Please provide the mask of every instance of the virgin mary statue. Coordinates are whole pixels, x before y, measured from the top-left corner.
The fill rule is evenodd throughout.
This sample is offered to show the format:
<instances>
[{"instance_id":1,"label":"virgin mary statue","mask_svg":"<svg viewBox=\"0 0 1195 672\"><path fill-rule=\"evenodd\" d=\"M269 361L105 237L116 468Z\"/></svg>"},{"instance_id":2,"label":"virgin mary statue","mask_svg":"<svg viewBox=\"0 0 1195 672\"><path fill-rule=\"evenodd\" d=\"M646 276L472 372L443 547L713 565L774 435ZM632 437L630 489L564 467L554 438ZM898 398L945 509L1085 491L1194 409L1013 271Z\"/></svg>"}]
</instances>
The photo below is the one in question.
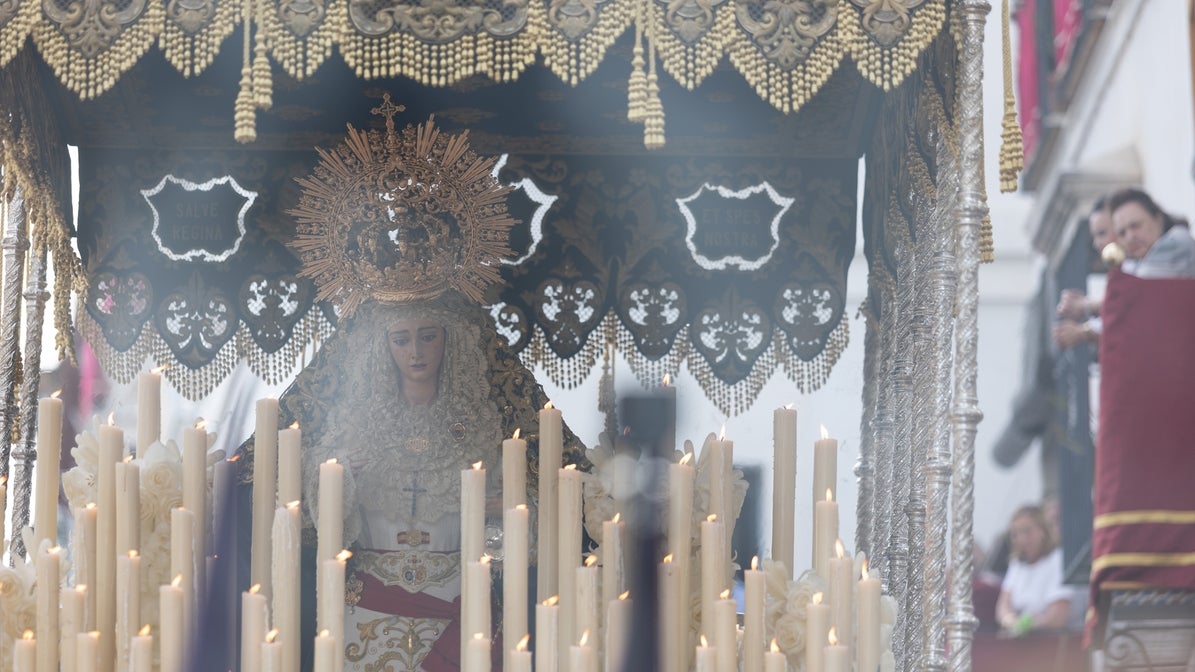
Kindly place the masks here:
<instances>
[{"instance_id":1,"label":"virgin mary statue","mask_svg":"<svg viewBox=\"0 0 1195 672\"><path fill-rule=\"evenodd\" d=\"M353 552L347 582L344 664L345 670L455 670L460 668L460 471L478 460L490 467L488 518L501 520L500 446L517 428L528 440L528 502L537 503L537 412L549 400L530 372L507 347L481 303L485 287L495 280L511 222L505 207L506 190L490 175L494 161L476 157L463 136L442 135L431 122L396 132L389 97L377 111L386 116L386 130L358 131L350 127L346 141L322 155L313 175L299 181L303 189L293 245L323 299L333 301L341 315L340 327L279 400L284 425L297 419L303 430L302 460L305 558L314 558L319 465L333 457L346 466L344 542ZM564 462L586 467L584 448L566 428ZM314 589L314 569L305 573L305 593ZM243 447L247 461L252 458L252 439Z\"/></svg>"}]
</instances>

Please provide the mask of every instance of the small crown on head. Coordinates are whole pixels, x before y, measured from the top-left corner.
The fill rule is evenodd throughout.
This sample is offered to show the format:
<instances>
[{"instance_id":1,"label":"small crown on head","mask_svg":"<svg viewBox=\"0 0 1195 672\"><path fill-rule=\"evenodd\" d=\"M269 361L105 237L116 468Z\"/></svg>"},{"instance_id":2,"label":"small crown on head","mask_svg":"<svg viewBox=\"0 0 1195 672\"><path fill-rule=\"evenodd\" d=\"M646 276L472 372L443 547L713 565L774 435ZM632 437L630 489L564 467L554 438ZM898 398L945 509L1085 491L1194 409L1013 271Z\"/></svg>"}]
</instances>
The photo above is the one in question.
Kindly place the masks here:
<instances>
[{"instance_id":1,"label":"small crown on head","mask_svg":"<svg viewBox=\"0 0 1195 672\"><path fill-rule=\"evenodd\" d=\"M382 104L371 111L386 119L386 131L359 131L350 125L346 139L330 150L319 149L320 160L311 175L297 179L303 190L299 205L290 212L298 219L293 246L302 261L301 274L315 280L318 300L332 300L347 317L364 301L405 302L432 299L451 289L476 302L482 302L485 289L498 279L499 260L510 253L507 236L514 222L505 208L508 189L491 175L495 159L477 156L469 147L466 132L456 136L439 131L432 118L416 127L409 125L397 133L393 117L405 108L384 95Z\"/></svg>"}]
</instances>

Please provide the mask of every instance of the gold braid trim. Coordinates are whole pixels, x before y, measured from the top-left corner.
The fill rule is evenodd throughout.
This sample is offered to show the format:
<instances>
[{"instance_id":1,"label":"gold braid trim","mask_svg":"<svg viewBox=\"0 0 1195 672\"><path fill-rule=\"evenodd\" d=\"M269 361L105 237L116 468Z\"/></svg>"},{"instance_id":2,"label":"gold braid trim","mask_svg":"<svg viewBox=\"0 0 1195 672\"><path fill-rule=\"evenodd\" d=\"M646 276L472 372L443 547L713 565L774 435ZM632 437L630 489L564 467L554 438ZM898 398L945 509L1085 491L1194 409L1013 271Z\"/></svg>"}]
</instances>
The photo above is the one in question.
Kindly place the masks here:
<instances>
[{"instance_id":1,"label":"gold braid trim","mask_svg":"<svg viewBox=\"0 0 1195 672\"><path fill-rule=\"evenodd\" d=\"M636 0L613 0L601 8L595 23L577 38L550 28L546 29L538 45L546 66L562 80L574 86L593 72L604 58L607 50L632 24L636 18L640 5ZM555 0L551 0L549 6L560 4ZM532 7L540 3L536 0L531 0ZM655 0L647 0L653 4Z\"/></svg>"},{"instance_id":2,"label":"gold braid trim","mask_svg":"<svg viewBox=\"0 0 1195 672\"><path fill-rule=\"evenodd\" d=\"M1016 191L1018 184L1018 176L1024 166L1024 150L1022 132L1017 117L1016 103L1013 84L1012 55L1010 40L1010 17L1009 0L1002 0L1002 44L1003 66L1004 110L1002 121L1001 146L999 158L1000 172L1000 189L1002 193L1010 193Z\"/></svg>"},{"instance_id":3,"label":"gold braid trim","mask_svg":"<svg viewBox=\"0 0 1195 672\"><path fill-rule=\"evenodd\" d=\"M167 2L163 29L158 39L159 47L168 61L186 77L197 75L206 69L214 59L224 41L233 31L240 20L238 12L239 5L235 2L214 0L202 9L211 9L214 13L209 17L203 17L200 10L189 10L184 2Z\"/></svg>"},{"instance_id":4,"label":"gold braid trim","mask_svg":"<svg viewBox=\"0 0 1195 672\"><path fill-rule=\"evenodd\" d=\"M4 22L4 15L0 12L0 68L4 68L21 49L39 18L38 10L40 3L34 0L15 0L15 10L9 19Z\"/></svg>"},{"instance_id":5,"label":"gold braid trim","mask_svg":"<svg viewBox=\"0 0 1195 672\"><path fill-rule=\"evenodd\" d=\"M946 0L928 0L919 7L909 7L918 3L907 0L898 0L885 3L892 11L903 15L904 31L900 32L901 22L877 20L879 0L845 0L840 4L856 12L843 12L839 19L840 34L845 48L864 77L885 91L889 91L900 85L906 77L917 69L919 56L939 34L946 18ZM890 47L881 46L881 41L892 42Z\"/></svg>"}]
</instances>

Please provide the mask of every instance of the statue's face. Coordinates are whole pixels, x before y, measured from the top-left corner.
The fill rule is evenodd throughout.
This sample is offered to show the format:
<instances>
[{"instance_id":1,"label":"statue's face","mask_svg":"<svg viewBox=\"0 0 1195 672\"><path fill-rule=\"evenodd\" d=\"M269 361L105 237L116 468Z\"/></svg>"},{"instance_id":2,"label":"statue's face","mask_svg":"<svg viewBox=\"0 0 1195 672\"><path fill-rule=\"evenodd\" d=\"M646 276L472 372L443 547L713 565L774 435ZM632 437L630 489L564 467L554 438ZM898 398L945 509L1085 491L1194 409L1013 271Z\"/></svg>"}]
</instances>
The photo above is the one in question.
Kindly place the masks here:
<instances>
[{"instance_id":1,"label":"statue's face","mask_svg":"<svg viewBox=\"0 0 1195 672\"><path fill-rule=\"evenodd\" d=\"M409 319L395 322L387 330L388 345L392 358L397 366L404 383L412 382L419 383L437 380L443 358L445 346L445 335L443 327L437 322L432 320Z\"/></svg>"}]
</instances>

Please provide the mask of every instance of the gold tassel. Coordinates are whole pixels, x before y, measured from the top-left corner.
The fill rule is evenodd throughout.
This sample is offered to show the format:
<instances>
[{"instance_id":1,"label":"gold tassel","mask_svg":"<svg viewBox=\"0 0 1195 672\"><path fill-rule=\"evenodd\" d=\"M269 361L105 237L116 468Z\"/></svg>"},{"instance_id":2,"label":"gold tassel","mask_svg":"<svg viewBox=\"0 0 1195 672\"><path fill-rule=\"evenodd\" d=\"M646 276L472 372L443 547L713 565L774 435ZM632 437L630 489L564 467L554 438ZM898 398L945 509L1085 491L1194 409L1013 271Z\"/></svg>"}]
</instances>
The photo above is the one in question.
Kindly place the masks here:
<instances>
[{"instance_id":1,"label":"gold tassel","mask_svg":"<svg viewBox=\"0 0 1195 672\"><path fill-rule=\"evenodd\" d=\"M984 215L981 225L979 247L980 262L985 264L994 262L995 258L994 253L994 244L992 223L990 213Z\"/></svg>"},{"instance_id":2,"label":"gold tassel","mask_svg":"<svg viewBox=\"0 0 1195 672\"><path fill-rule=\"evenodd\" d=\"M646 95L647 79L644 69L645 65L643 45L643 22L647 20L641 9L637 16L635 42L633 49L632 71L628 85L628 103L627 120L633 122L643 122L646 114Z\"/></svg>"},{"instance_id":3,"label":"gold tassel","mask_svg":"<svg viewBox=\"0 0 1195 672\"><path fill-rule=\"evenodd\" d=\"M1001 146L999 159L1000 171L1000 192L1007 193L1016 191L1018 184L1018 176L1024 166L1024 150L1021 129L1017 120L1015 95L1013 89L1012 59L1010 37L1010 19L1009 0L1002 0L1002 38L1003 60L1004 110L1002 123Z\"/></svg>"},{"instance_id":4,"label":"gold tassel","mask_svg":"<svg viewBox=\"0 0 1195 672\"><path fill-rule=\"evenodd\" d=\"M648 67L644 121L645 125L644 143L647 150L655 150L663 147L665 143L664 126L664 114L659 92L658 77L656 69L656 54L654 42L649 33L648 40Z\"/></svg>"},{"instance_id":5,"label":"gold tassel","mask_svg":"<svg viewBox=\"0 0 1195 672\"><path fill-rule=\"evenodd\" d=\"M243 64L238 94L234 105L234 138L239 143L250 143L256 140L254 96L250 45L251 41L251 8L253 0L244 0L243 34Z\"/></svg>"},{"instance_id":6,"label":"gold tassel","mask_svg":"<svg viewBox=\"0 0 1195 672\"><path fill-rule=\"evenodd\" d=\"M272 106L272 77L271 68L267 52L266 36L263 27L262 14L265 10L265 0L258 2L257 28L255 51L255 56L252 68L252 83L254 102L258 109L269 110Z\"/></svg>"}]
</instances>

